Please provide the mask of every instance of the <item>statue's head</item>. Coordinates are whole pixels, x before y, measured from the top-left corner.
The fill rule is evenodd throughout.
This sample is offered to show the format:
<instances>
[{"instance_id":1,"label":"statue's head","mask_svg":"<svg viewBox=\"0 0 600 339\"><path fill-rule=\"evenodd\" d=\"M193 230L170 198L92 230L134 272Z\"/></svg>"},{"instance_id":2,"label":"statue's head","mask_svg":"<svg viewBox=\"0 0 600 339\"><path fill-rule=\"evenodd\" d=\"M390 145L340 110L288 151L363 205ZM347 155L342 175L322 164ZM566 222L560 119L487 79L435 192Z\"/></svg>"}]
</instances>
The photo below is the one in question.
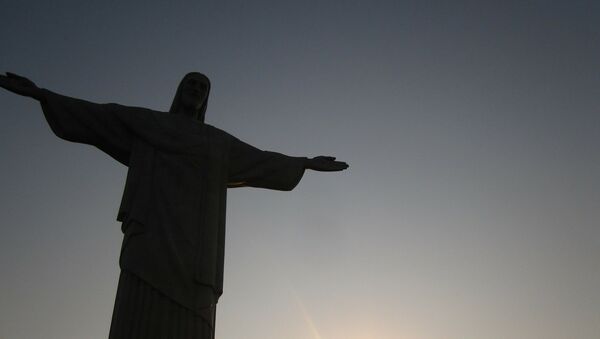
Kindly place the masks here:
<instances>
[{"instance_id":1,"label":"statue's head","mask_svg":"<svg viewBox=\"0 0 600 339\"><path fill-rule=\"evenodd\" d=\"M179 85L170 109L170 113L175 113L190 112L188 114L201 121L204 121L207 105L208 97L210 90L210 80L203 74L196 72L190 72L184 76Z\"/></svg>"}]
</instances>

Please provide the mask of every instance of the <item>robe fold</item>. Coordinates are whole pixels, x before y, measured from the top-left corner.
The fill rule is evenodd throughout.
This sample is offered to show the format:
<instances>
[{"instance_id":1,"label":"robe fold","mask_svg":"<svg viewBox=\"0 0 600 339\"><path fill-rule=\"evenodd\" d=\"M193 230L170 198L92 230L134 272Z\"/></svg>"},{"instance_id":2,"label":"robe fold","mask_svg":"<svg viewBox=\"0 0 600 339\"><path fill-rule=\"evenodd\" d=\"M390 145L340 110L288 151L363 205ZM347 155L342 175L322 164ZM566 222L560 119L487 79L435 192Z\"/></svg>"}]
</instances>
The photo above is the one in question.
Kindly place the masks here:
<instances>
[{"instance_id":1,"label":"robe fold","mask_svg":"<svg viewBox=\"0 0 600 339\"><path fill-rule=\"evenodd\" d=\"M119 262L121 269L131 272L184 307L198 311L215 304L222 293L225 237L226 188L247 186L279 190L292 190L303 177L305 158L289 156L274 152L263 151L243 142L220 129L186 117L147 109L116 104L98 104L57 94L45 90L41 102L44 114L53 132L59 137L69 141L93 145L128 167L126 183L117 218L121 222L124 238Z\"/></svg>"}]
</instances>

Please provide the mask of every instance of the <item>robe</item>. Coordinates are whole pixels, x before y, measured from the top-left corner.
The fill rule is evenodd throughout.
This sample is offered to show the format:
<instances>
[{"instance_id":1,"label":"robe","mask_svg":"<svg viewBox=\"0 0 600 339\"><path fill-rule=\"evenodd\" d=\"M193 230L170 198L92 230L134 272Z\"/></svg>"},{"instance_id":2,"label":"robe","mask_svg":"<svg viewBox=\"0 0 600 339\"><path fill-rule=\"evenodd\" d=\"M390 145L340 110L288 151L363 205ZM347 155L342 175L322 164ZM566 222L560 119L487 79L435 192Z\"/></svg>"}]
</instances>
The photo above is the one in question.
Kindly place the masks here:
<instances>
[{"instance_id":1,"label":"robe","mask_svg":"<svg viewBox=\"0 0 600 339\"><path fill-rule=\"evenodd\" d=\"M293 189L303 176L306 158L289 156L274 152L260 150L213 126L183 116L136 107L130 107L117 104L97 104L43 90L43 97L40 101L45 116L53 132L62 139L95 146L128 168L126 183L117 218L121 222L124 236L119 262L121 269L131 272L184 307L198 311L216 303L223 290L223 274L225 239L226 198L227 188L248 186L287 191Z\"/></svg>"}]
</instances>

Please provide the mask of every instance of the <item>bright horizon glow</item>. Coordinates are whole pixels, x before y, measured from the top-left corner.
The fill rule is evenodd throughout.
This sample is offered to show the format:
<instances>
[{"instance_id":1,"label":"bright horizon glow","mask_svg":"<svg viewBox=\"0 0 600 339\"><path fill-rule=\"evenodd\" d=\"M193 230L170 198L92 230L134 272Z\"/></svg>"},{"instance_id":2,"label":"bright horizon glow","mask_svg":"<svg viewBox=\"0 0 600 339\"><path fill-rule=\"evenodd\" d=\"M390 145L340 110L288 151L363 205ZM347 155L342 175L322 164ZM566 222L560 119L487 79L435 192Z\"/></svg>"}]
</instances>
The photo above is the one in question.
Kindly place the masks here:
<instances>
[{"instance_id":1,"label":"bright horizon glow","mask_svg":"<svg viewBox=\"0 0 600 339\"><path fill-rule=\"evenodd\" d=\"M343 328L336 328L330 329L330 334L326 336L319 331L311 314L307 309L305 304L295 289L289 287L289 291L295 303L299 310L306 325L307 332L310 332L310 339L418 339L422 338L414 335L403 335L397 333L393 335L385 335L374 329L367 329L364 327L369 327L364 322L368 319L372 319L374 315L364 314L355 318L363 321L363 323L356 321L344 324ZM340 310L340 316L347 316L348 310ZM358 314L361 310L355 310Z\"/></svg>"}]
</instances>

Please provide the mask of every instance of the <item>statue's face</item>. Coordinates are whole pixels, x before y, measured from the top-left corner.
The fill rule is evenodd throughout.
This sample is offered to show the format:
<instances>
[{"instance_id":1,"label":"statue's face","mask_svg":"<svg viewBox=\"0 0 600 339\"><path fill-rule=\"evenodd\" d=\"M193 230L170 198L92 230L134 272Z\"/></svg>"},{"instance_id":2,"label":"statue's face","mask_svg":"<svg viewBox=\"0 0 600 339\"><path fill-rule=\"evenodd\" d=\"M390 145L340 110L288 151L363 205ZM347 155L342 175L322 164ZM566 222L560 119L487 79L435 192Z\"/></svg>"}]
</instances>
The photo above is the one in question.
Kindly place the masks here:
<instances>
[{"instance_id":1,"label":"statue's face","mask_svg":"<svg viewBox=\"0 0 600 339\"><path fill-rule=\"evenodd\" d=\"M208 86L207 80L200 76L192 75L184 80L181 91L181 105L189 111L196 111L201 108L203 104L206 99L208 92Z\"/></svg>"}]
</instances>

